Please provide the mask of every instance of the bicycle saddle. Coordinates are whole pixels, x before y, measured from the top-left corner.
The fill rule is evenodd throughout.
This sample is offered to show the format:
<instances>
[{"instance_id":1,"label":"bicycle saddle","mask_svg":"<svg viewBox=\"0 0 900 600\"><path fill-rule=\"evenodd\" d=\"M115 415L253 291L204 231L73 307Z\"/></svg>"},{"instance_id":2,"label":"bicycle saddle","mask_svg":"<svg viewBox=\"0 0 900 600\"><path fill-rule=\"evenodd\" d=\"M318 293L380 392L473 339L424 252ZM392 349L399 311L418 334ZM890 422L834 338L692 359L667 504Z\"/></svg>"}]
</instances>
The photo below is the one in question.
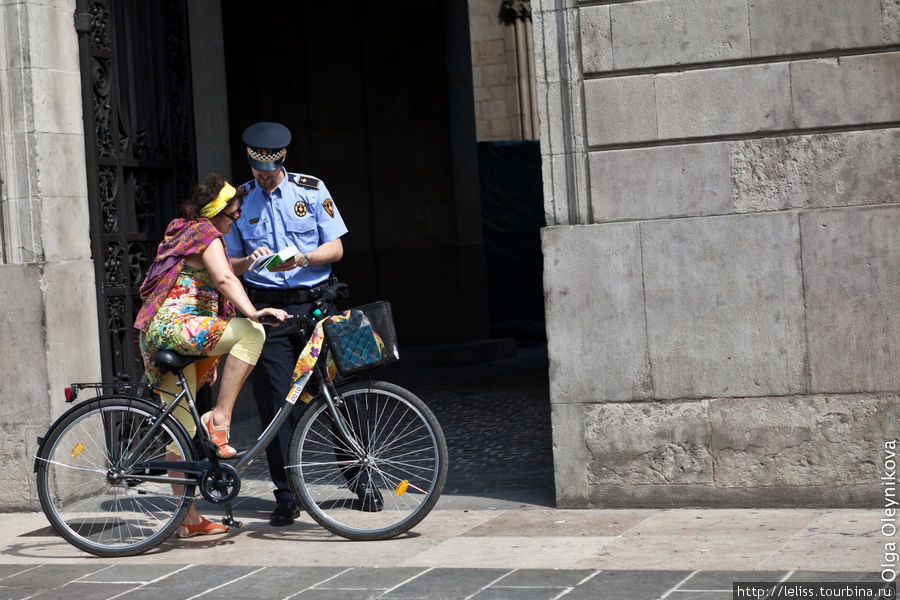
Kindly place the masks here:
<instances>
[{"instance_id":1,"label":"bicycle saddle","mask_svg":"<svg viewBox=\"0 0 900 600\"><path fill-rule=\"evenodd\" d=\"M162 372L176 372L193 363L205 358L205 356L187 355L179 354L169 350L160 350L153 355L153 360Z\"/></svg>"}]
</instances>

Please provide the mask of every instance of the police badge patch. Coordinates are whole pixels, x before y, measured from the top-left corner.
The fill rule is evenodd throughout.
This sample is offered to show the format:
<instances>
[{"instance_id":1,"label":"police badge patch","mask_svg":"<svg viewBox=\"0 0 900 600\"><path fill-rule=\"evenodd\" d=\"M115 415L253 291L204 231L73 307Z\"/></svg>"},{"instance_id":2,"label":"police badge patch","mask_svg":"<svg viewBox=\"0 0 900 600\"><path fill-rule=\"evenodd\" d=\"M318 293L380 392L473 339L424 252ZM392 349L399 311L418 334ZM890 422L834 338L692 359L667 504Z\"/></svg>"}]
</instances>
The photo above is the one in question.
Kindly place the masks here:
<instances>
[{"instance_id":1,"label":"police badge patch","mask_svg":"<svg viewBox=\"0 0 900 600\"><path fill-rule=\"evenodd\" d=\"M298 201L294 207L295 214L299 217L303 217L307 214L307 209L306 204L302 201Z\"/></svg>"},{"instance_id":2,"label":"police badge patch","mask_svg":"<svg viewBox=\"0 0 900 600\"><path fill-rule=\"evenodd\" d=\"M334 218L334 207L333 202L331 198L327 198L323 203L323 208L331 218Z\"/></svg>"}]
</instances>

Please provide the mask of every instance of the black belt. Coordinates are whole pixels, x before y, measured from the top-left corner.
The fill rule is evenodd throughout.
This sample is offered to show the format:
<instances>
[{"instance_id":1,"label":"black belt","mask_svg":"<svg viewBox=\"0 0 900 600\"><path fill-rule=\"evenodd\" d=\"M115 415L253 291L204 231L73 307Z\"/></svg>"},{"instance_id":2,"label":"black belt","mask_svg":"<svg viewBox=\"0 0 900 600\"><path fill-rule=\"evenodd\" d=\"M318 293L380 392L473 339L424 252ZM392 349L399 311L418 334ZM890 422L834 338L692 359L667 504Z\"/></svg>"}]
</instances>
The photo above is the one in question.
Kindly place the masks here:
<instances>
[{"instance_id":1,"label":"black belt","mask_svg":"<svg viewBox=\"0 0 900 600\"><path fill-rule=\"evenodd\" d=\"M245 288L252 303L260 303L274 305L279 305L300 304L317 300L322 294L322 289L326 286L328 282L326 282L310 288L284 289L265 289L249 287Z\"/></svg>"}]
</instances>

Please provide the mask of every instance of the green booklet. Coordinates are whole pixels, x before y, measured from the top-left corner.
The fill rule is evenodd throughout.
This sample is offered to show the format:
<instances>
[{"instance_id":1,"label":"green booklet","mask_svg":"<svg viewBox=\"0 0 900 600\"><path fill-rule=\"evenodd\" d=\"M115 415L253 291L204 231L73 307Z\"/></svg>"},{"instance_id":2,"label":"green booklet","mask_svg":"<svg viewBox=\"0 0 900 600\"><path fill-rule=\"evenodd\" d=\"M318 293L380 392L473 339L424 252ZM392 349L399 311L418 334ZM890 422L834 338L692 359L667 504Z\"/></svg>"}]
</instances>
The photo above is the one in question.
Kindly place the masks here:
<instances>
[{"instance_id":1,"label":"green booklet","mask_svg":"<svg viewBox=\"0 0 900 600\"><path fill-rule=\"evenodd\" d=\"M288 246L278 252L262 256L256 259L249 268L250 271L258 272L264 269L270 270L275 267L290 259L294 256L299 253L298 249L293 246Z\"/></svg>"}]
</instances>

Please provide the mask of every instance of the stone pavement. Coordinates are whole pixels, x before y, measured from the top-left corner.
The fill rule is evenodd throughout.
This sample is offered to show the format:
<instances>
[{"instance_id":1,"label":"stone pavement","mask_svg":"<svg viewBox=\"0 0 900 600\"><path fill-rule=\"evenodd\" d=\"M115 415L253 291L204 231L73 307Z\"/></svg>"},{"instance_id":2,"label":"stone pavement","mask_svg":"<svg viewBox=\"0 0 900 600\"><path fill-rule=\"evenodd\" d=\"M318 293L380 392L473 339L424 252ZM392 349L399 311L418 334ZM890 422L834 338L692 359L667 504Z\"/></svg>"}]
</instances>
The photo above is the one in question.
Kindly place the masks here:
<instances>
[{"instance_id":1,"label":"stone pavement","mask_svg":"<svg viewBox=\"0 0 900 600\"><path fill-rule=\"evenodd\" d=\"M112 560L84 554L54 535L42 513L0 513L0 599L98 598L235 599L292 598L345 599L378 598L575 599L630 599L731 600L734 581L878 581L886 542L880 530L883 509L686 509L554 510L553 484L545 353L539 348L523 349L516 359L495 364L449 369L388 367L382 377L409 387L428 402L443 424L451 451L451 469L446 489L436 509L413 531L397 539L380 542L351 542L331 535L304 515L291 527L274 529L266 522L273 503L263 461L257 461L244 473L242 496L234 509L244 526L223 536L169 541L145 555ZM252 438L254 423L235 424L236 438ZM201 510L212 518L222 513L206 504Z\"/></svg>"}]
</instances>

